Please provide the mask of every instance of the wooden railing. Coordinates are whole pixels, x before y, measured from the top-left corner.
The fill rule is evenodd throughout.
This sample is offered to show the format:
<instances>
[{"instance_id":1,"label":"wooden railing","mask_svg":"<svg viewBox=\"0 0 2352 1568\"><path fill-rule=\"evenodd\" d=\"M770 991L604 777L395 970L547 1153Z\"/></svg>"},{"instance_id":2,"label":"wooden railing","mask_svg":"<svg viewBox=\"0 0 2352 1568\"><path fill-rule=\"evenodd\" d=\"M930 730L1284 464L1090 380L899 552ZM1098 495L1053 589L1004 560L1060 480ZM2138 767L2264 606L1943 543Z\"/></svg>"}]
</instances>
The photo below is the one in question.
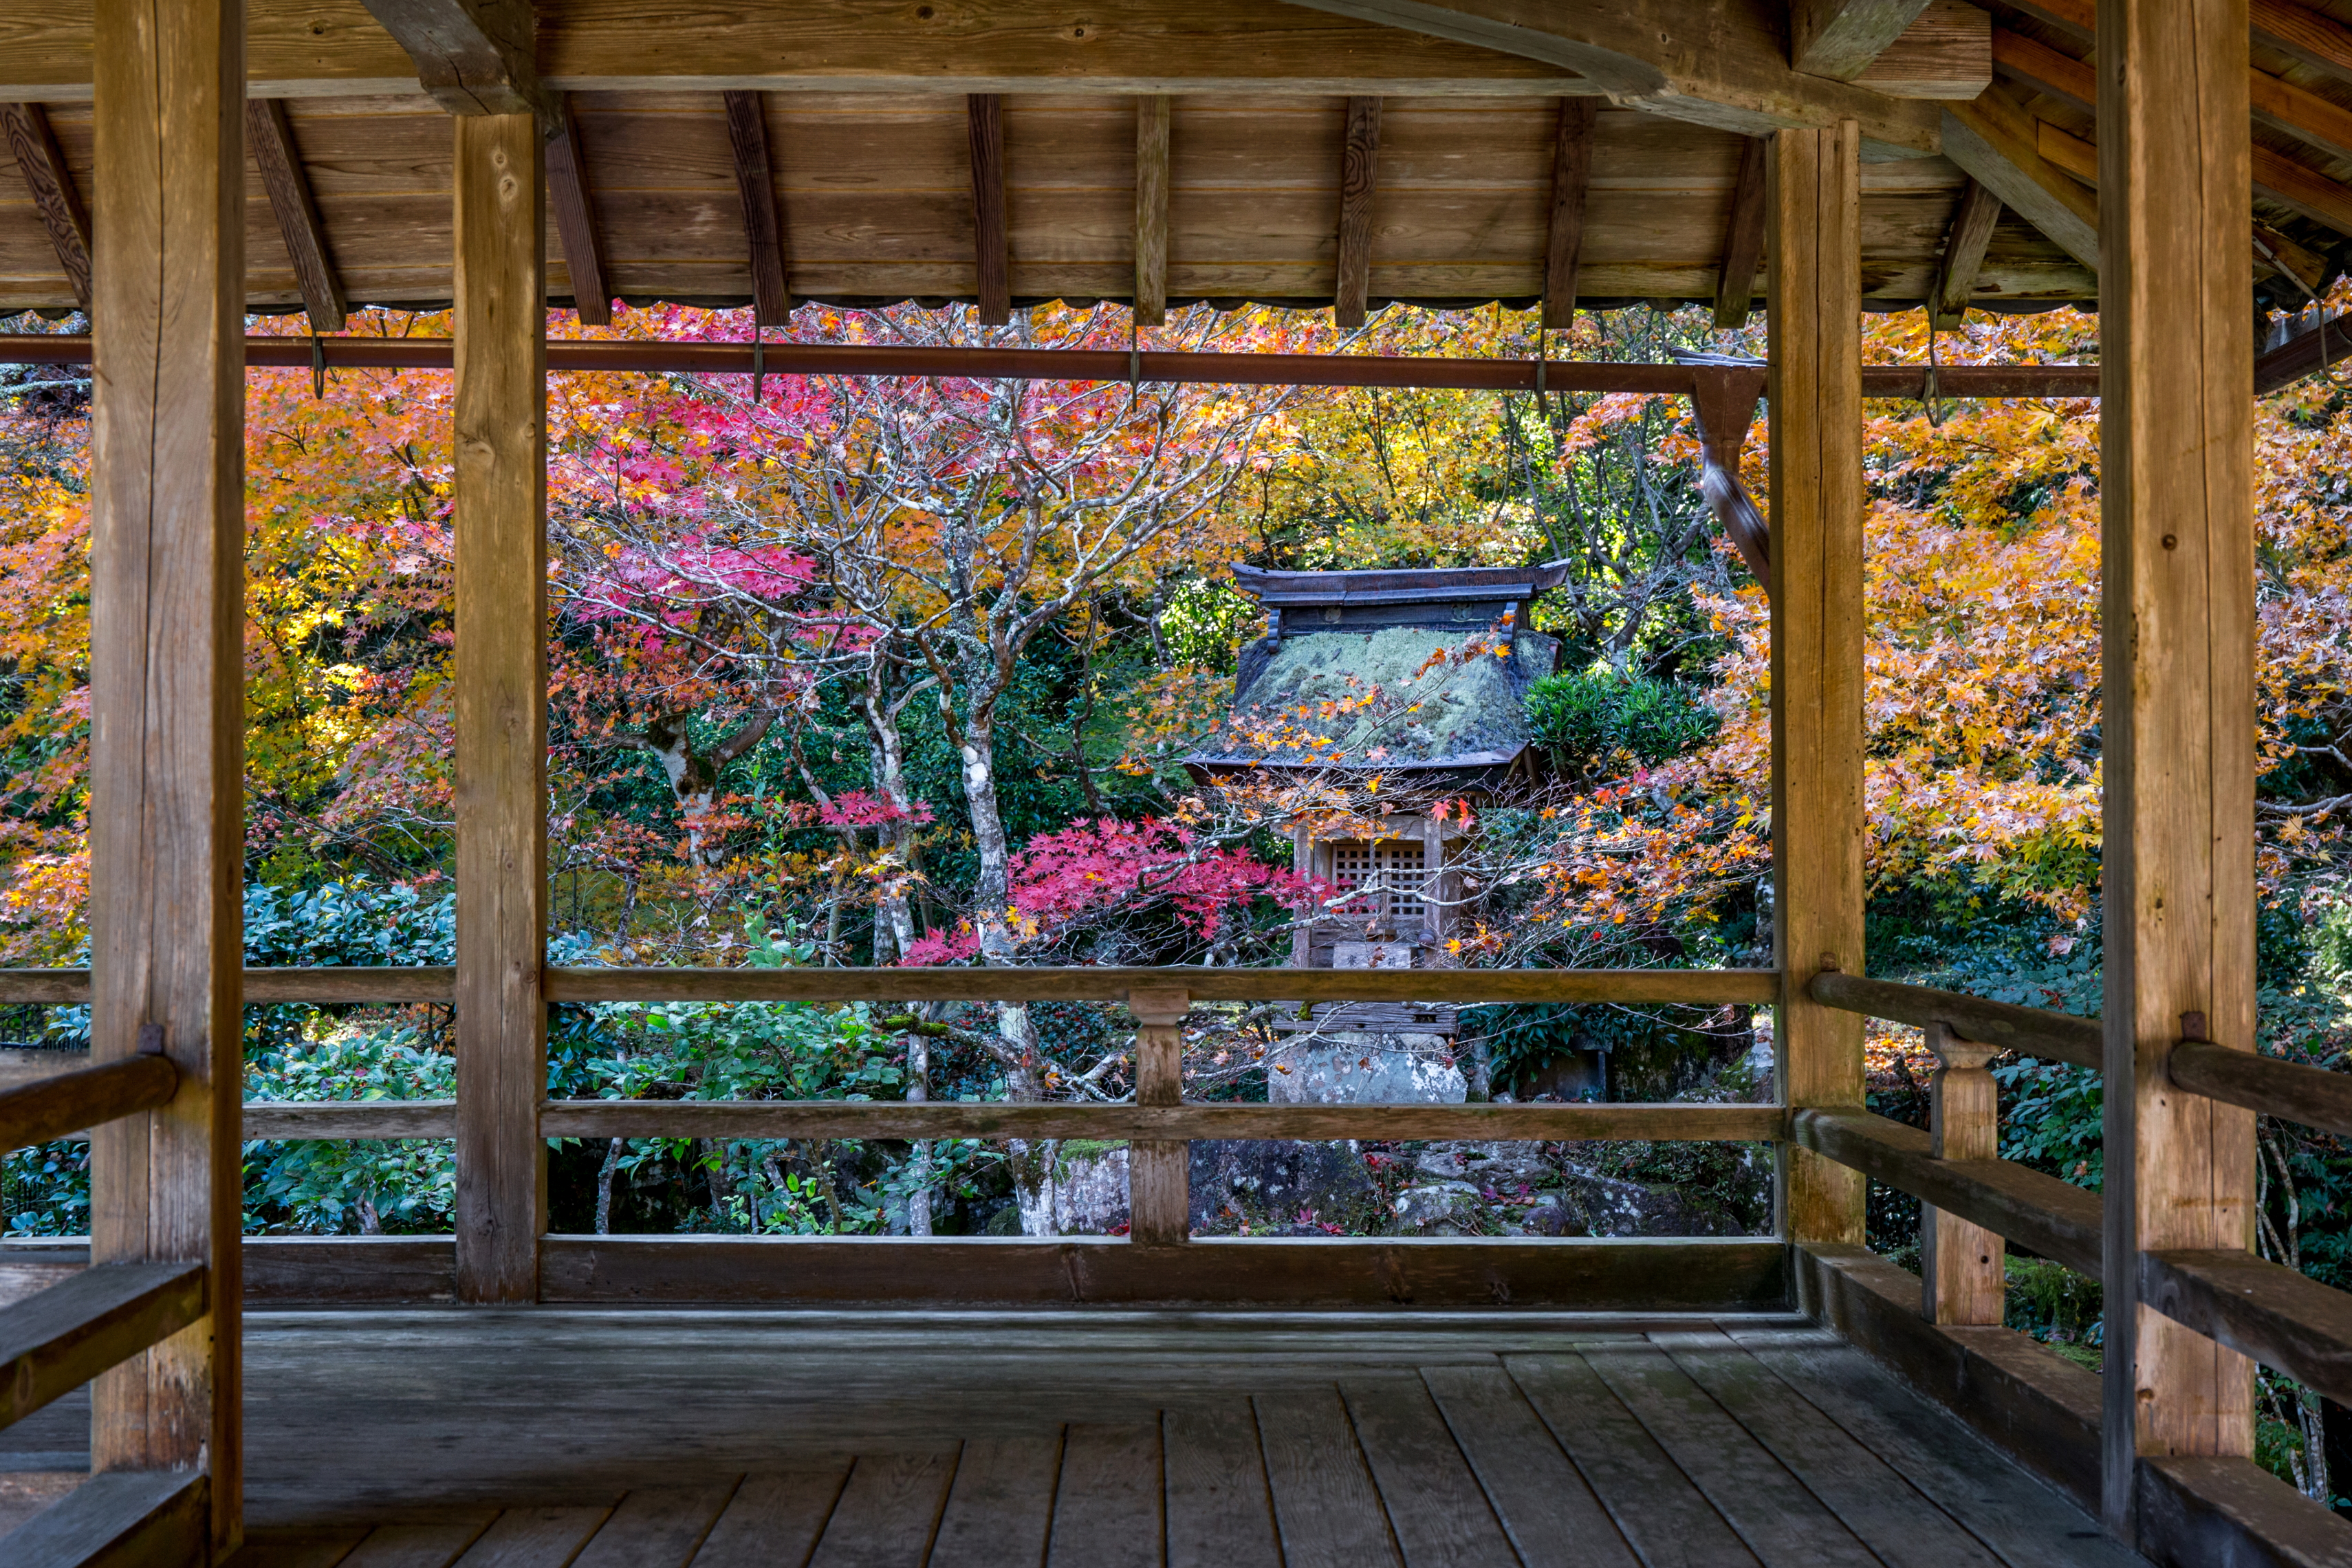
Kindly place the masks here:
<instances>
[{"instance_id":1,"label":"wooden railing","mask_svg":"<svg viewBox=\"0 0 2352 1568\"><path fill-rule=\"evenodd\" d=\"M200 1320L208 1311L209 1269L197 1262L124 1262L96 1265L0 1310L0 1427L12 1425ZM49 1562L52 1544L67 1554L58 1561L88 1561L117 1542L130 1562L150 1537L179 1542L189 1534L205 1498L203 1475L165 1469L125 1469L96 1476L7 1543L10 1561ZM165 1107L179 1092L181 1074L165 1054L161 1028L142 1028L136 1054L0 1091L0 1153L49 1141L76 1131Z\"/></svg>"}]
</instances>

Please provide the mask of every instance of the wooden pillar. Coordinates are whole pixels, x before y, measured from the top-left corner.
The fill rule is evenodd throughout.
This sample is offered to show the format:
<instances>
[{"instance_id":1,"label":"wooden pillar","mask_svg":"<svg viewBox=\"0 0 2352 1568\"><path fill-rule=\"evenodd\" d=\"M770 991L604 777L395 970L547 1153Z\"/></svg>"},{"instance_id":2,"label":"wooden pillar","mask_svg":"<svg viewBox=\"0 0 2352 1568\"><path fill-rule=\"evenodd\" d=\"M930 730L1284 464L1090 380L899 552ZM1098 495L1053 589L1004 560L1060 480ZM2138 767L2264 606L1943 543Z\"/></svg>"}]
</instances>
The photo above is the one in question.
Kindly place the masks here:
<instances>
[{"instance_id":1,"label":"wooden pillar","mask_svg":"<svg viewBox=\"0 0 2352 1568\"><path fill-rule=\"evenodd\" d=\"M1863 1019L1811 1002L1804 987L1824 967L1863 973L1864 835L1862 723L1864 640L1862 422L1860 372L1859 132L1852 121L1829 130L1778 132L1769 159L1769 341L1772 803L1775 949L1784 987L1776 1032L1779 1080L1788 1105L1859 1107L1864 1101ZM1864 1238L1865 1180L1857 1171L1783 1144L1780 1202L1790 1240L1860 1244Z\"/></svg>"},{"instance_id":2,"label":"wooden pillar","mask_svg":"<svg viewBox=\"0 0 2352 1568\"><path fill-rule=\"evenodd\" d=\"M1129 1240L1136 1245L1176 1246L1189 1240L1189 1142L1179 1141L1137 1141L1129 1143ZM1181 1103L1181 1025L1190 1002L1184 990L1131 992L1128 1005L1139 1022L1136 1103L1150 1106L1172 1106Z\"/></svg>"},{"instance_id":3,"label":"wooden pillar","mask_svg":"<svg viewBox=\"0 0 2352 1568\"><path fill-rule=\"evenodd\" d=\"M1921 1214L1923 1316L1932 1323L2000 1326L2005 1316L2005 1241L1999 1234L1925 1205ZM1931 1086L1931 1155L1939 1160L1991 1160L1999 1158L1998 1087L1986 1068L2000 1048L1957 1038L1940 1023L1927 1029L1927 1043L1939 1060Z\"/></svg>"},{"instance_id":4,"label":"wooden pillar","mask_svg":"<svg viewBox=\"0 0 2352 1568\"><path fill-rule=\"evenodd\" d=\"M95 1381L92 1453L96 1469L208 1468L212 1542L224 1553L240 1535L239 1351L242 1050L241 1017L244 166L244 37L240 0L100 0L95 11L94 391L91 576L91 939L93 1057L100 1061L134 1053L142 1026L159 1026L181 1086L169 1107L97 1128L92 1146L92 1252L95 1261L202 1260L208 1266L209 1315Z\"/></svg>"},{"instance_id":5,"label":"wooden pillar","mask_svg":"<svg viewBox=\"0 0 2352 1568\"><path fill-rule=\"evenodd\" d=\"M526 1303L538 1298L538 1240L545 1226L545 1147L535 1121L544 1092L545 744L544 727L545 527L542 142L533 115L455 117L456 617L457 1029L457 1291L462 1300Z\"/></svg>"},{"instance_id":6,"label":"wooden pillar","mask_svg":"<svg viewBox=\"0 0 2352 1568\"><path fill-rule=\"evenodd\" d=\"M2252 1113L2170 1087L2164 1059L2184 1033L2249 1049L2254 1042L2254 649L2252 342L2242 236L2251 223L2246 0L2104 0L2098 7L2104 610L2105 1250L2105 1517L2113 1532L2132 1541L2137 1456L2252 1454L2252 1368L2246 1360L2137 1303L2137 1255L2146 1249L2250 1247L2254 1185Z\"/></svg>"}]
</instances>

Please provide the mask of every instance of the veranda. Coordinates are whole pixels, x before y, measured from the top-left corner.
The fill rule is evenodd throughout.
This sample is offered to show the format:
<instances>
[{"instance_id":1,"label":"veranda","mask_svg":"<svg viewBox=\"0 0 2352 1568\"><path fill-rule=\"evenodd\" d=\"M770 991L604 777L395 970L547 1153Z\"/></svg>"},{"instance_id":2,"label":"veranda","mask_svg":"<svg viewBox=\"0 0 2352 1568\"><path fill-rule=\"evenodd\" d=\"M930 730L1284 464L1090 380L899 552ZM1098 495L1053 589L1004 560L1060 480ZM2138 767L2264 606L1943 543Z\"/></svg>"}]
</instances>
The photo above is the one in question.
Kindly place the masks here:
<instances>
[{"instance_id":1,"label":"veranda","mask_svg":"<svg viewBox=\"0 0 2352 1568\"><path fill-rule=\"evenodd\" d=\"M2311 368L2328 343L2313 332L2255 360L2247 288L2316 283L2352 196L2309 159L2342 153L2352 28L2283 0L2054 0L1984 10L1953 0L1120 0L1107 8L748 1L706 12L573 0L19 0L0 21L0 103L25 202L0 237L0 309L86 307L93 339L26 339L12 356L94 361L92 969L0 976L0 998L91 1004L94 1064L0 1096L9 1147L95 1129L89 1248L6 1247L0 1273L47 1286L0 1310L0 1420L67 1447L89 1383L90 1479L0 1546L11 1563L317 1563L1986 1562L2352 1563L2352 1530L2253 1466L2250 1357L2352 1404L2352 1306L2251 1252L2254 1109L2352 1133L2344 1079L2254 1057L2252 389ZM1706 298L1730 322L1769 308L1776 966L1743 972L1079 970L634 972L545 963L543 400L549 364L1622 389L1693 395L1718 437L1759 391L1741 367L1076 355L546 343L551 300L602 321L614 297L749 300L779 328L793 298L970 300L994 323L1031 299L1127 298L1148 329L1172 299L1329 303L1349 323L1378 300L1540 300L1550 326L1600 300ZM1863 398L2097 392L2105 426L2106 1004L2103 1025L1863 978ZM458 953L454 971L239 969L241 376L247 363L449 363L457 392ZM1192 997L1704 1002L1775 1006L1780 1105L1205 1106L1184 1102L1175 1030ZM1123 1000L1139 1019L1138 1094L1126 1105L547 1102L544 1009L560 1000L782 997ZM1187 1139L1771 1139L1781 1152L1778 1235L1734 1242L1191 1240L1185 1231ZM545 1139L729 1132L780 1137L1079 1137L1133 1141L1133 1232L1121 1239L763 1240L548 1235ZM292 998L454 1003L459 1088L454 1103L242 1108L240 1007ZM239 1139L457 1137L459 1223L451 1238L239 1239ZM1938 374L1858 363L1864 308L2096 299L2102 364ZM2011 1047L2105 1072L2107 1183L2100 1198L1997 1160L1986 1054ZM2000 1327L2002 1237L2103 1281L2108 1334L2103 1381ZM1945 1058L1932 1136L1863 1110L1863 1017L1924 1025ZM455 305L452 342L246 341L247 310L298 302L330 333L352 299ZM1933 1204L1926 1287L1862 1247L1869 1179Z\"/></svg>"}]
</instances>

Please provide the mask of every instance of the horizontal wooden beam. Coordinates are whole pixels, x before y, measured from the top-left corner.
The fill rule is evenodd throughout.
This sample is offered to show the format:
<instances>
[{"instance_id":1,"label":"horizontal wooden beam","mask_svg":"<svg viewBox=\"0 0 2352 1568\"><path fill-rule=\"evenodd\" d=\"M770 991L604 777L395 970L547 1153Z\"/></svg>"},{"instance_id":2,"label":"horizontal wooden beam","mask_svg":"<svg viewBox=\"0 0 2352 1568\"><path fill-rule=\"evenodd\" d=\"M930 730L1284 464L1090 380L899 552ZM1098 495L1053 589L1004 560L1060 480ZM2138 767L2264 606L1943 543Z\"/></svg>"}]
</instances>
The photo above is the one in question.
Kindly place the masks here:
<instances>
[{"instance_id":1,"label":"horizontal wooden beam","mask_svg":"<svg viewBox=\"0 0 2352 1568\"><path fill-rule=\"evenodd\" d=\"M209 1478L197 1470L121 1469L95 1474L16 1529L6 1539L9 1568L154 1568L161 1564L190 1564L208 1562Z\"/></svg>"},{"instance_id":2,"label":"horizontal wooden beam","mask_svg":"<svg viewBox=\"0 0 2352 1568\"><path fill-rule=\"evenodd\" d=\"M1808 994L1823 1005L1923 1029L1938 1023L1963 1038L2034 1057L2096 1068L2103 1065L2101 1024L2097 1018L2084 1018L2048 1010L1991 1001L1933 988L1828 972L1817 975L1808 984Z\"/></svg>"},{"instance_id":3,"label":"horizontal wooden beam","mask_svg":"<svg viewBox=\"0 0 2352 1568\"><path fill-rule=\"evenodd\" d=\"M1653 1313L1783 1309L1787 1300L1786 1247L1771 1238L1622 1240L1196 1238L1183 1247L1136 1247L1118 1237L1010 1238L878 1238L556 1236L541 1240L542 1303L893 1301L902 1303L1282 1305L1286 1306L1546 1307Z\"/></svg>"},{"instance_id":4,"label":"horizontal wooden beam","mask_svg":"<svg viewBox=\"0 0 2352 1568\"><path fill-rule=\"evenodd\" d=\"M362 0L368 11L415 64L418 85L448 112L464 115L499 115L546 112L551 103L538 79L535 15L531 0Z\"/></svg>"},{"instance_id":5,"label":"horizontal wooden beam","mask_svg":"<svg viewBox=\"0 0 2352 1568\"><path fill-rule=\"evenodd\" d=\"M541 1110L540 1131L548 1137L747 1139L1086 1139L1109 1142L1210 1140L1387 1140L1766 1142L1782 1137L1786 1113L1774 1106L1654 1104L1359 1104L1349 1105L1185 1104L1171 1106L1055 1102L918 1102L642 1100L550 1101ZM248 1107L247 1136L257 1136Z\"/></svg>"},{"instance_id":6,"label":"horizontal wooden beam","mask_svg":"<svg viewBox=\"0 0 2352 1568\"><path fill-rule=\"evenodd\" d=\"M1792 0L1789 7L1790 63L1800 71L1850 81L1862 75L1926 11L1927 0Z\"/></svg>"},{"instance_id":7,"label":"horizontal wooden beam","mask_svg":"<svg viewBox=\"0 0 2352 1568\"><path fill-rule=\"evenodd\" d=\"M201 1318L206 1310L206 1269L201 1263L111 1263L90 1268L0 1310L0 1428L11 1425Z\"/></svg>"},{"instance_id":8,"label":"horizontal wooden beam","mask_svg":"<svg viewBox=\"0 0 2352 1568\"><path fill-rule=\"evenodd\" d=\"M2248 1458L2236 1456L2145 1455L2137 1460L2134 1480L2138 1549L2149 1562L2189 1568L2222 1564L2263 1568L2329 1568L2352 1563L2352 1525L2325 1502L2308 1497Z\"/></svg>"},{"instance_id":9,"label":"horizontal wooden beam","mask_svg":"<svg viewBox=\"0 0 2352 1568\"><path fill-rule=\"evenodd\" d=\"M2287 1373L2338 1403L2352 1404L2352 1296L2243 1250L2141 1252L2138 1257L2141 1303L2274 1370Z\"/></svg>"},{"instance_id":10,"label":"horizontal wooden beam","mask_svg":"<svg viewBox=\"0 0 2352 1568\"><path fill-rule=\"evenodd\" d=\"M1184 384L1398 387L1534 392L1538 377L1535 360L1339 354L1205 353L1145 351L1132 361L1125 351L865 347L770 343L764 356L768 374L1003 378ZM751 374L753 351L748 342L565 342L546 345L550 371ZM1942 366L1937 384L1939 398L2097 397L2100 371L2095 364ZM1681 364L1547 360L1544 384L1552 391L1689 395L1695 384L1690 368ZM448 339L337 336L318 341L318 352L329 368L448 368L452 362ZM0 363L87 364L89 341L78 335L0 335ZM1924 391L1925 365L1866 365L1862 372L1864 394L1874 398L1918 398ZM247 339L247 368L310 368L313 345L305 338L275 336Z\"/></svg>"},{"instance_id":11,"label":"horizontal wooden beam","mask_svg":"<svg viewBox=\"0 0 2352 1568\"><path fill-rule=\"evenodd\" d=\"M1868 1175L2095 1279L2102 1276L2101 1231L2101 1197L2010 1161L1941 1161L1931 1156L1929 1133L1867 1112L1801 1109L1790 1112L1790 1142Z\"/></svg>"},{"instance_id":12,"label":"horizontal wooden beam","mask_svg":"<svg viewBox=\"0 0 2352 1568\"><path fill-rule=\"evenodd\" d=\"M2338 314L2323 318L2258 357L2255 363L2254 389L2257 396L2273 393L2306 376L2352 358L2352 314Z\"/></svg>"},{"instance_id":13,"label":"horizontal wooden beam","mask_svg":"<svg viewBox=\"0 0 2352 1568\"><path fill-rule=\"evenodd\" d=\"M457 1103L454 1100L299 1101L247 1101L242 1113L242 1134L247 1141L320 1141L441 1139L457 1135Z\"/></svg>"},{"instance_id":14,"label":"horizontal wooden beam","mask_svg":"<svg viewBox=\"0 0 2352 1568\"><path fill-rule=\"evenodd\" d=\"M126 1116L162 1108L174 1097L180 1079L177 1068L162 1053L141 1053L0 1091L0 1152L47 1142Z\"/></svg>"},{"instance_id":15,"label":"horizontal wooden beam","mask_svg":"<svg viewBox=\"0 0 2352 1568\"><path fill-rule=\"evenodd\" d=\"M1993 78L1990 42L1992 23L1987 11L1967 0L1930 0L1912 23L1853 79L1853 83L1898 99L1966 100L1981 92Z\"/></svg>"},{"instance_id":16,"label":"horizontal wooden beam","mask_svg":"<svg viewBox=\"0 0 2352 1568\"><path fill-rule=\"evenodd\" d=\"M1762 1005L1778 996L1774 972L1748 970L1480 970L1360 971L1212 967L1131 968L1084 966L1069 968L782 968L735 970L550 968L545 990L550 1001L963 1001L1125 1000L1130 991L1181 988L1197 999L1298 1002L1338 1000L1449 1003L1468 1005L1506 1003L1666 1005Z\"/></svg>"},{"instance_id":17,"label":"horizontal wooden beam","mask_svg":"<svg viewBox=\"0 0 2352 1568\"><path fill-rule=\"evenodd\" d=\"M2352 1074L2331 1071L2215 1043L2182 1040L2167 1055L2167 1068L2172 1082L2180 1089L2347 1137L2352 1137Z\"/></svg>"},{"instance_id":18,"label":"horizontal wooden beam","mask_svg":"<svg viewBox=\"0 0 2352 1568\"><path fill-rule=\"evenodd\" d=\"M536 51L541 81L560 90L824 91L960 96L973 92L1265 93L1303 98L1384 92L1422 96L1542 96L1598 90L1572 71L1522 57L1436 40L1370 23L1240 0L1116 0L1089 11L1087 37L1073 40L1069 12L1047 0L998 0L872 25L854 7L789 5L676 10L649 26L646 9L627 0L568 0L559 12L545 7ZM247 73L256 97L361 96L419 92L419 68L357 0L258 0L247 8ZM0 11L0 99L72 102L89 99L92 23L89 0L14 0Z\"/></svg>"}]
</instances>

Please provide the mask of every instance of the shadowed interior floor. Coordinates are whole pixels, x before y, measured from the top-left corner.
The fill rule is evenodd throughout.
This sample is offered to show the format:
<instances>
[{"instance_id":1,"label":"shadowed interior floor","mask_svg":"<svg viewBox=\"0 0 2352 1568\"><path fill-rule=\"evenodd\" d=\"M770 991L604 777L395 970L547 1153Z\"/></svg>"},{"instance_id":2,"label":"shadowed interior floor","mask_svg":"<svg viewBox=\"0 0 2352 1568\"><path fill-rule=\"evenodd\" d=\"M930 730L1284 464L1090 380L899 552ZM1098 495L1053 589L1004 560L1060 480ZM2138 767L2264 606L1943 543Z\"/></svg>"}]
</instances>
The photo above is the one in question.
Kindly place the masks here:
<instances>
[{"instance_id":1,"label":"shadowed interior floor","mask_svg":"<svg viewBox=\"0 0 2352 1568\"><path fill-rule=\"evenodd\" d=\"M2134 1564L2082 1511L1828 1333L1790 1318L1601 1319L1537 1314L564 1310L259 1312L247 1319L248 1546L237 1568L827 1568L989 1564L1884 1564L1890 1568ZM0 1468L55 1472L86 1454L86 1402L75 1400L0 1434Z\"/></svg>"}]
</instances>

